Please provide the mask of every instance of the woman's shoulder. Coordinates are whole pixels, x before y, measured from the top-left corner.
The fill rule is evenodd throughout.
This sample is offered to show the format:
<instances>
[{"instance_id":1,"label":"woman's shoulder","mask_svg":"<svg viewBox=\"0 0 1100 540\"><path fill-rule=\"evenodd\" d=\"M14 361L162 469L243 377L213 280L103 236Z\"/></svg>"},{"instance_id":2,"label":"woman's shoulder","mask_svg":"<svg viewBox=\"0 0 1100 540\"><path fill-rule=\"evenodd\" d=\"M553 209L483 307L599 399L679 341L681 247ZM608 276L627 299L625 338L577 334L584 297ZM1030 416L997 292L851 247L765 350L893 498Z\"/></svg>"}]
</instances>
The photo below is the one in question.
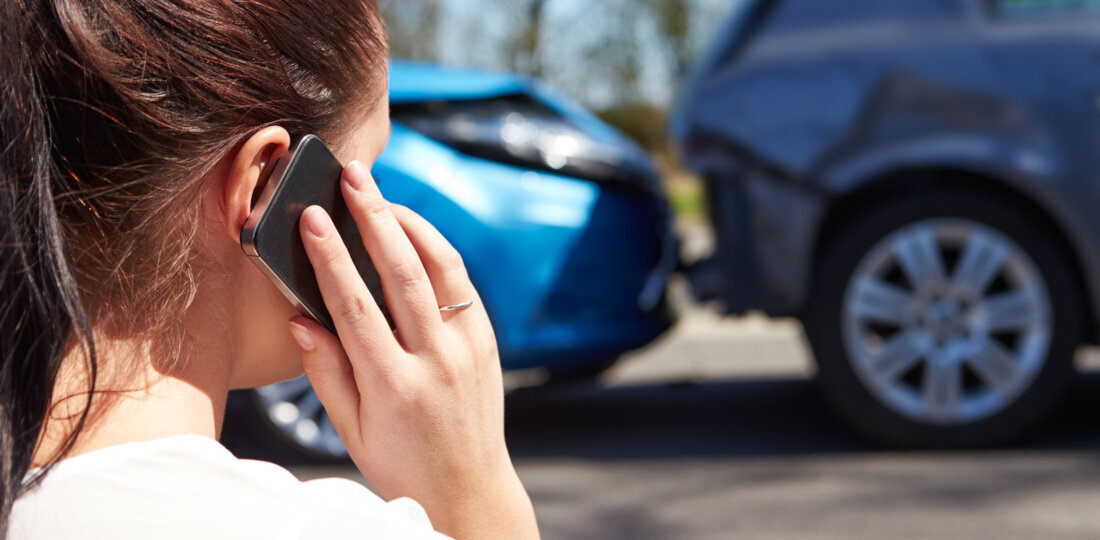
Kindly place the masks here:
<instances>
[{"instance_id":1,"label":"woman's shoulder","mask_svg":"<svg viewBox=\"0 0 1100 540\"><path fill-rule=\"evenodd\" d=\"M217 491L209 495L247 490L275 494L290 494L302 485L288 470L272 463L238 459L216 440L198 435L179 435L149 441L133 442L107 447L65 459L50 470L38 487L27 494L32 497L55 492L71 496L93 493L103 496L138 496L150 492L159 493L171 488L180 495L209 490L213 485ZM38 471L33 469L27 478Z\"/></svg>"},{"instance_id":2,"label":"woman's shoulder","mask_svg":"<svg viewBox=\"0 0 1100 540\"><path fill-rule=\"evenodd\" d=\"M414 536L431 530L425 514L411 501L388 504L359 484L345 479L326 479L301 482L288 470L272 463L239 459L214 440L192 434L153 441L123 444L63 460L33 489L17 501L11 518L12 539L117 538L202 538L209 539L251 537L270 539L329 538L328 532L352 532L351 527L361 527L358 533L376 529L379 538Z\"/></svg>"}]
</instances>

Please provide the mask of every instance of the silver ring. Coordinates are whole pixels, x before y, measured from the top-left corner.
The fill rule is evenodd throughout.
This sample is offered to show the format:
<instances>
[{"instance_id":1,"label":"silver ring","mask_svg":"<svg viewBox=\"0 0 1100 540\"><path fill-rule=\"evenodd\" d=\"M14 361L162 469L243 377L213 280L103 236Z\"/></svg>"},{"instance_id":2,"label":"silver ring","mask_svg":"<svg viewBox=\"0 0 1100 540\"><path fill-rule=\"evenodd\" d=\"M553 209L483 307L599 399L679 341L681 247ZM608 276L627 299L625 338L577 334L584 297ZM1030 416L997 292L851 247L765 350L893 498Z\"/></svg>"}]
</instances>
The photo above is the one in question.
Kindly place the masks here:
<instances>
[{"instance_id":1,"label":"silver ring","mask_svg":"<svg viewBox=\"0 0 1100 540\"><path fill-rule=\"evenodd\" d=\"M439 309L444 312L449 311L456 311L464 309L471 306L475 303L472 300L467 302L459 304L441 307Z\"/></svg>"}]
</instances>

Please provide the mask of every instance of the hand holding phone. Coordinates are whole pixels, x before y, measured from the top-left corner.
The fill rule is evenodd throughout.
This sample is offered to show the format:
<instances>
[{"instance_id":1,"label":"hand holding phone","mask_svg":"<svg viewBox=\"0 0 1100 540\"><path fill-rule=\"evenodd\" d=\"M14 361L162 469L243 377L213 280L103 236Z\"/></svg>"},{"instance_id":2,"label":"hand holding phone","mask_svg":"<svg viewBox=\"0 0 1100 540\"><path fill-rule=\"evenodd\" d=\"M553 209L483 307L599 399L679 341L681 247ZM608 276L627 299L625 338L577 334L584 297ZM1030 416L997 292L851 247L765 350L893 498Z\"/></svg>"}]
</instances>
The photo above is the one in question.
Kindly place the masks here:
<instances>
[{"instance_id":1,"label":"hand holding phone","mask_svg":"<svg viewBox=\"0 0 1100 540\"><path fill-rule=\"evenodd\" d=\"M355 221L350 214L340 190L340 179L344 167L318 136L306 135L297 141L280 157L272 168L261 193L242 231L240 244L248 256L302 314L322 324L331 332L336 333L335 324L324 302L299 232L299 221L304 210L311 206L320 206L331 217L350 254L357 270L392 327L393 323L386 306L379 277L364 246Z\"/></svg>"},{"instance_id":2,"label":"hand holding phone","mask_svg":"<svg viewBox=\"0 0 1100 540\"><path fill-rule=\"evenodd\" d=\"M409 209L385 201L364 164L352 162L344 169L341 188L388 298L397 332L392 333L360 277L331 218L322 208L310 207L301 215L300 232L323 294L332 309L339 338L305 317L295 317L288 326L302 350L302 366L358 469L383 498L409 496L423 505L437 530L456 538L538 539L537 524L529 498L512 465L504 437L504 404L500 362L490 320L466 271L461 256L433 226Z\"/></svg>"}]
</instances>

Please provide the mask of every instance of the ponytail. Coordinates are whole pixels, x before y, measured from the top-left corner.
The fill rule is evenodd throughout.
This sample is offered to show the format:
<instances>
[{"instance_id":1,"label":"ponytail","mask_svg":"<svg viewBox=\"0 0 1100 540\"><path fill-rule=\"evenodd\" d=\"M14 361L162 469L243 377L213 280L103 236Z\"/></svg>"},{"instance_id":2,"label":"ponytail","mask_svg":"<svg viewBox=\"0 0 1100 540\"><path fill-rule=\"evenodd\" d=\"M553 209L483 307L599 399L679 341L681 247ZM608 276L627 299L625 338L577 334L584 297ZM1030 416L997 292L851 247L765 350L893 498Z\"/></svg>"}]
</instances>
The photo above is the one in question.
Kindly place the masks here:
<instances>
[{"instance_id":1,"label":"ponytail","mask_svg":"<svg viewBox=\"0 0 1100 540\"><path fill-rule=\"evenodd\" d=\"M0 214L0 538L6 538L10 513L15 499L37 479L26 478L38 438L50 408L53 389L67 345L81 347L93 373L96 363L89 322L81 306L77 287L65 248L51 181L55 168L52 163L47 109L32 55L35 49L46 45L33 17L35 0L3 2L0 13ZM70 435L61 453L70 448L75 437ZM89 408L85 407L77 425L83 423ZM88 383L94 385L94 375Z\"/></svg>"}]
</instances>

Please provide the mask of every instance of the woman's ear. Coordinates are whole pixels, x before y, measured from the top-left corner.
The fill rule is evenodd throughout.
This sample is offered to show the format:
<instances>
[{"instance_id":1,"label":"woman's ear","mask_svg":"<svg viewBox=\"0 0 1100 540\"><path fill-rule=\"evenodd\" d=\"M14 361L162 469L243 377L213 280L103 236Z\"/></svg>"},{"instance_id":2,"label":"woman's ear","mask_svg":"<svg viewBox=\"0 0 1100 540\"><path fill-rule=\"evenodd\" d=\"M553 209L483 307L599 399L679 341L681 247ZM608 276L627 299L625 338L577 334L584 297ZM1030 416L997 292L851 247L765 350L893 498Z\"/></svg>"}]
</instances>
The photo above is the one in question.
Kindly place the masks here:
<instances>
[{"instance_id":1,"label":"woman's ear","mask_svg":"<svg viewBox=\"0 0 1100 540\"><path fill-rule=\"evenodd\" d=\"M238 239L253 205L263 188L264 176L275 162L290 146L290 135L282 126L271 126L259 131L240 144L227 159L222 185L221 201L225 211L226 223L235 241Z\"/></svg>"}]
</instances>

